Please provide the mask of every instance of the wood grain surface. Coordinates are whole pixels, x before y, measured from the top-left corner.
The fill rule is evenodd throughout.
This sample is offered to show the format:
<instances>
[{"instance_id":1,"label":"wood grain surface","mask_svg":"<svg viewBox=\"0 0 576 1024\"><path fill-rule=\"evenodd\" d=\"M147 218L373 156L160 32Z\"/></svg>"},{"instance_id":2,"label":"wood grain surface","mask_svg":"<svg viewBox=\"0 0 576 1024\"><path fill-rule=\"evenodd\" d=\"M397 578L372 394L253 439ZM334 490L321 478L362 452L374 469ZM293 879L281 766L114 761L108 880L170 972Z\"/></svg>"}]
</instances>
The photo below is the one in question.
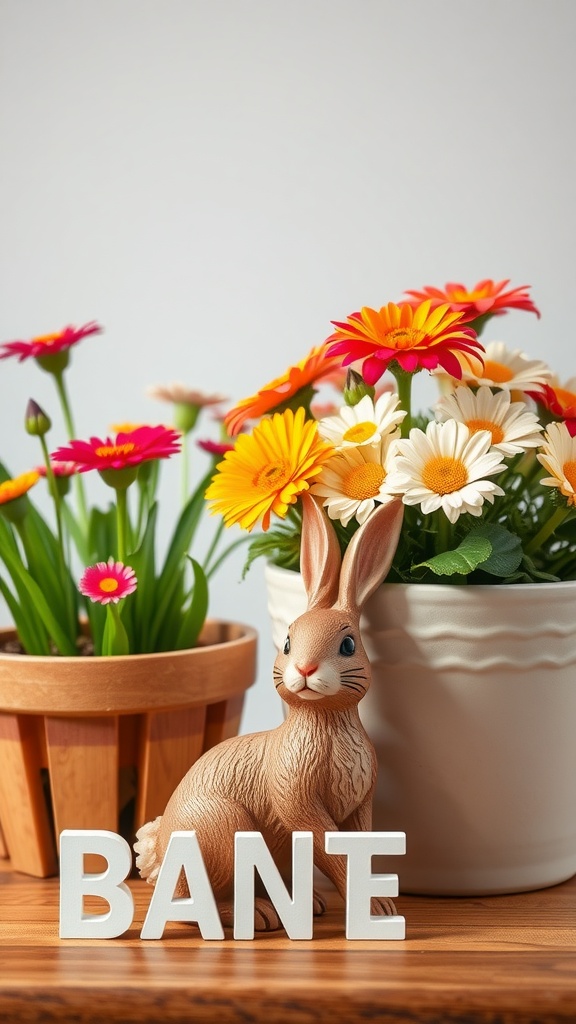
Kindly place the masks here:
<instances>
[{"instance_id":1,"label":"wood grain surface","mask_svg":"<svg viewBox=\"0 0 576 1024\"><path fill-rule=\"evenodd\" d=\"M59 879L38 879L11 872L8 861L0 861L0 1019L3 1023L67 1021L88 1024L99 1022L256 1022L300 1024L372 1021L430 1024L541 1024L576 1021L576 878L548 890L510 896L455 899L400 896L397 910L406 916L407 938L404 942L351 942L344 939L344 907L338 895L328 892L328 914L315 922L315 938L309 942L287 940L283 932L257 935L254 941L203 941L193 925L169 924L162 941L140 941L139 933L152 890L138 879L129 882L137 908L133 928L118 940L59 940L58 935Z\"/></svg>"}]
</instances>

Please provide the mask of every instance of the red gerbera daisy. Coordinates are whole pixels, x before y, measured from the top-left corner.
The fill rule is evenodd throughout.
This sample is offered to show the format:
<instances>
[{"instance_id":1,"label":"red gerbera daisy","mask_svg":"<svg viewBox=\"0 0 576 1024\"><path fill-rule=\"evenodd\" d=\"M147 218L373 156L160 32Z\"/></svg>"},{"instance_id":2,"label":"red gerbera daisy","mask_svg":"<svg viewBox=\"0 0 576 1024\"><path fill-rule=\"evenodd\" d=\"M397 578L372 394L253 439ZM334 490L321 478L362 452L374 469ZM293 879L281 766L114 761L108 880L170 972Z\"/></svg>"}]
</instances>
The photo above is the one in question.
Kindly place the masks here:
<instances>
[{"instance_id":1,"label":"red gerbera daisy","mask_svg":"<svg viewBox=\"0 0 576 1024\"><path fill-rule=\"evenodd\" d=\"M563 421L572 437L576 436L576 378L571 378L563 387L556 383L542 383L538 391L527 392L531 397L538 402L557 419Z\"/></svg>"},{"instance_id":2,"label":"red gerbera daisy","mask_svg":"<svg viewBox=\"0 0 576 1024\"><path fill-rule=\"evenodd\" d=\"M433 370L439 366L449 374L460 379L462 375L461 359L469 363L469 355L481 360L483 349L472 328L464 326L463 314L451 311L447 303L432 310L428 299L413 309L409 302L399 304L389 303L378 311L368 307L350 315L345 323L333 322L338 330L327 339L329 355L345 356L343 366L349 365L357 360L364 360L362 369L363 377L368 384L374 385L393 362L406 372L413 373L422 368Z\"/></svg>"},{"instance_id":3,"label":"red gerbera daisy","mask_svg":"<svg viewBox=\"0 0 576 1024\"><path fill-rule=\"evenodd\" d=\"M16 341L5 343L0 346L0 359L16 356L20 362L31 357L37 358L49 356L69 349L85 337L102 331L102 327L97 322L90 322L79 328L68 326L56 333L35 337L28 341Z\"/></svg>"},{"instance_id":4,"label":"red gerbera daisy","mask_svg":"<svg viewBox=\"0 0 576 1024\"><path fill-rule=\"evenodd\" d=\"M180 435L178 431L162 426L141 426L129 432L119 432L115 439L91 437L89 441L73 440L66 446L61 447L54 452L51 457L56 462L75 462L79 472L94 470L121 469L136 466L143 462L155 459L166 458L180 451Z\"/></svg>"},{"instance_id":5,"label":"red gerbera daisy","mask_svg":"<svg viewBox=\"0 0 576 1024\"><path fill-rule=\"evenodd\" d=\"M511 307L535 313L540 318L540 313L528 294L530 286L521 286L504 291L510 279L495 282L489 279L480 280L470 291L461 283L448 282L443 290L426 285L421 291L409 290L406 294L411 297L413 305L429 298L433 309L447 302L453 311L465 314L464 319L469 321L481 316L504 315Z\"/></svg>"}]
</instances>

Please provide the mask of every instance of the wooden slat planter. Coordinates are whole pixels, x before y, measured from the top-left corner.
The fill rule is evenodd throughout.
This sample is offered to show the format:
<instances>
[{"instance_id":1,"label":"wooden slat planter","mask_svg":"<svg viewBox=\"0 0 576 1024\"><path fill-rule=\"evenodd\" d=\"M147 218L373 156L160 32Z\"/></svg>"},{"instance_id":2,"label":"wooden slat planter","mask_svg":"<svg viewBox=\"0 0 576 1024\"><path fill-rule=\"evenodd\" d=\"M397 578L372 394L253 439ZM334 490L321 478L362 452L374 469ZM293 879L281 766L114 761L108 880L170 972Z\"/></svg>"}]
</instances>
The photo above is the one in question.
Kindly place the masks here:
<instances>
[{"instance_id":1,"label":"wooden slat planter","mask_svg":"<svg viewBox=\"0 0 576 1024\"><path fill-rule=\"evenodd\" d=\"M102 828L121 832L120 817L131 779L135 779L134 811L127 838L146 821L162 813L170 795L193 762L208 748L238 732L245 692L255 680L257 638L254 630L241 624L208 620L197 649L159 654L104 658L40 657L0 653L0 855L10 855L13 869L42 878L58 872L57 837L64 828ZM7 631L0 631L0 643L14 635Z\"/></svg>"}]
</instances>

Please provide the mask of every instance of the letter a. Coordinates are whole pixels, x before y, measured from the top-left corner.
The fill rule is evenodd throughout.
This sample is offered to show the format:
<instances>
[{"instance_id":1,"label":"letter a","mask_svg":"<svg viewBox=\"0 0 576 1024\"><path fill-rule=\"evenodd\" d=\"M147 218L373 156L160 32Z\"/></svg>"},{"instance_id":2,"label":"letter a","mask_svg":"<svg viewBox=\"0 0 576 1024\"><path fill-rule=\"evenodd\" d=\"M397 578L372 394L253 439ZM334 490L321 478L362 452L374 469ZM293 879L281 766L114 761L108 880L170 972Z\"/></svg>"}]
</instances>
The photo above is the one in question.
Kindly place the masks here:
<instances>
[{"instance_id":1,"label":"letter a","mask_svg":"<svg viewBox=\"0 0 576 1024\"><path fill-rule=\"evenodd\" d=\"M178 831L172 832L141 933L141 939L161 939L166 924L169 920L178 921L196 922L204 939L224 939L224 933L195 831ZM182 871L184 871L190 894L187 898L173 898Z\"/></svg>"}]
</instances>

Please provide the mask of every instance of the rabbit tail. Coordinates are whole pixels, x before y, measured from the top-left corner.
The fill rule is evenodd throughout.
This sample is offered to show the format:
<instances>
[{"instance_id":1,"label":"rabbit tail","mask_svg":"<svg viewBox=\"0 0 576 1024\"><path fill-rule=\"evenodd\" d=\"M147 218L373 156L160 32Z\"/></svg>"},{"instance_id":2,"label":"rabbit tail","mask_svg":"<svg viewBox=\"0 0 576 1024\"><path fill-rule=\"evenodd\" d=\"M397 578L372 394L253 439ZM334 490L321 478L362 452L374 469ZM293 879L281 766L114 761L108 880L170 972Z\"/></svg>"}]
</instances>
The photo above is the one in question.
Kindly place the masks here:
<instances>
[{"instance_id":1,"label":"rabbit tail","mask_svg":"<svg viewBox=\"0 0 576 1024\"><path fill-rule=\"evenodd\" d=\"M152 885L156 882L161 863L161 858L158 851L158 838L162 816L158 816L155 820L147 823L140 828L136 834L137 841L134 845L134 850L136 854L136 867L142 878Z\"/></svg>"}]
</instances>

